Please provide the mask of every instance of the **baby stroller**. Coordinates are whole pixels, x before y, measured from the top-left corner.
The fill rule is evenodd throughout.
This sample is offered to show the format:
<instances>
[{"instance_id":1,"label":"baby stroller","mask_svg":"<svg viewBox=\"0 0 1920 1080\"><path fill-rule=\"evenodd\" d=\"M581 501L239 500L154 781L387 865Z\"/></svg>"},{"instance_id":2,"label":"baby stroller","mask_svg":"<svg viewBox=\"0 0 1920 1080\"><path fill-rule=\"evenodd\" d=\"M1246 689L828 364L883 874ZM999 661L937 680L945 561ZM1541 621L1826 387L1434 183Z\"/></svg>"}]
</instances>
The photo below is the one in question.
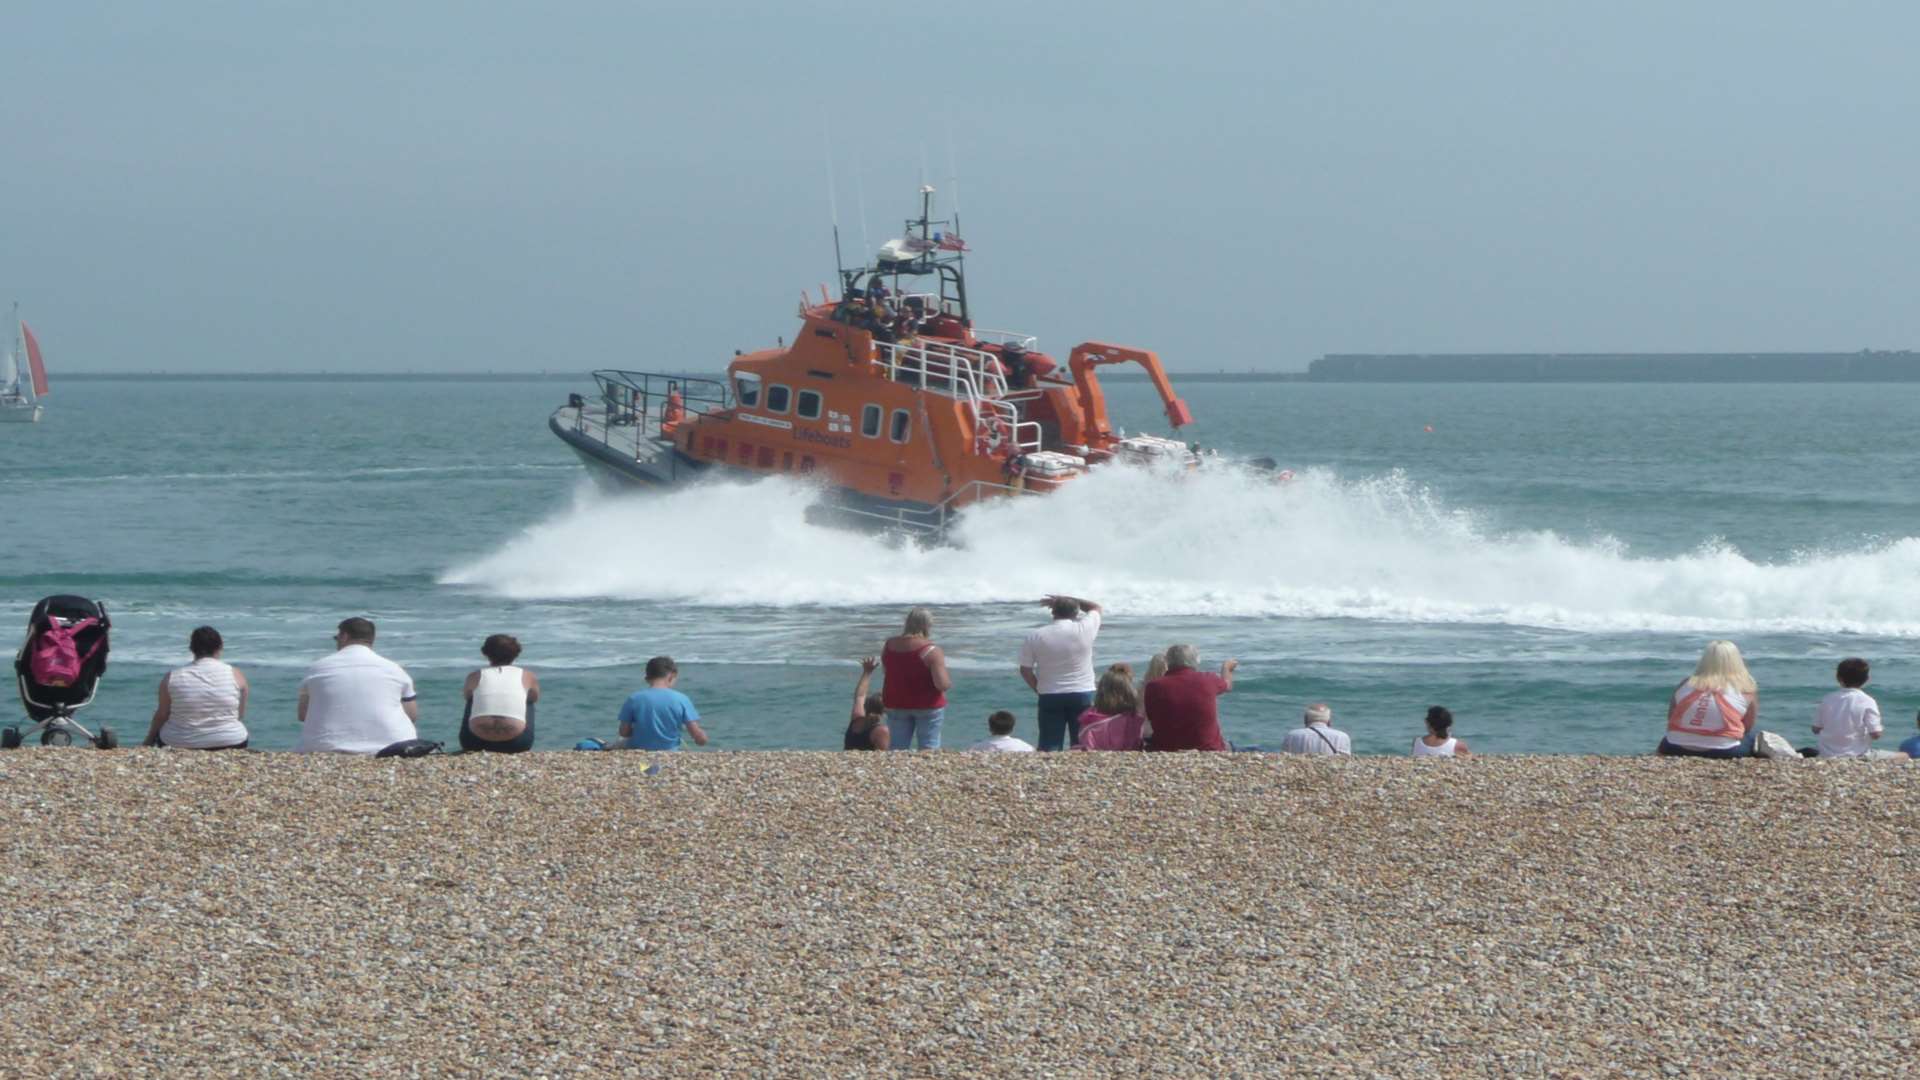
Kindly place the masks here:
<instances>
[{"instance_id":1,"label":"baby stroller","mask_svg":"<svg viewBox=\"0 0 1920 1080\"><path fill-rule=\"evenodd\" d=\"M72 718L92 702L107 662L110 621L103 604L77 596L59 595L40 600L30 616L27 635L15 661L17 686L31 725L24 733L18 725L0 729L0 748L11 749L21 746L27 738L37 736L41 745L66 746L81 738L99 749L114 749L118 744L114 732L103 725L96 736Z\"/></svg>"}]
</instances>

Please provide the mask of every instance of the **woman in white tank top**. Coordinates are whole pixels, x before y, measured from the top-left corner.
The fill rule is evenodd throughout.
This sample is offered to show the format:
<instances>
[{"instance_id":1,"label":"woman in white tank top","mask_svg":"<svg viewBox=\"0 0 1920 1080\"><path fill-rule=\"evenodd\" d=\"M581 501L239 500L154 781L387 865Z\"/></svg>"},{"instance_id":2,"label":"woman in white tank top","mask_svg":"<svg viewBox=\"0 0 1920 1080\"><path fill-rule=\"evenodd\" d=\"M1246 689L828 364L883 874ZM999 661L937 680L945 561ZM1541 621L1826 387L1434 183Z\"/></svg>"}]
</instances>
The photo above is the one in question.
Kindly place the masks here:
<instances>
[{"instance_id":1,"label":"woman in white tank top","mask_svg":"<svg viewBox=\"0 0 1920 1080\"><path fill-rule=\"evenodd\" d=\"M1451 736L1450 731L1453 721L1452 713L1444 707L1434 706L1429 709L1426 719L1427 734L1414 740L1412 746L1412 757L1467 757L1471 755L1465 742Z\"/></svg>"},{"instance_id":2,"label":"woman in white tank top","mask_svg":"<svg viewBox=\"0 0 1920 1080\"><path fill-rule=\"evenodd\" d=\"M469 674L463 692L467 702L459 736L463 751L516 753L531 749L534 738L534 704L539 696L539 685L535 674L513 664L522 649L516 638L504 634L493 634L486 639L481 650L492 665Z\"/></svg>"},{"instance_id":3,"label":"woman in white tank top","mask_svg":"<svg viewBox=\"0 0 1920 1080\"><path fill-rule=\"evenodd\" d=\"M212 750L245 749L250 738L243 721L249 687L243 674L220 659L224 644L216 629L205 626L194 629L190 637L190 650L195 659L190 665L170 671L159 683L158 704L143 745Z\"/></svg>"}]
</instances>

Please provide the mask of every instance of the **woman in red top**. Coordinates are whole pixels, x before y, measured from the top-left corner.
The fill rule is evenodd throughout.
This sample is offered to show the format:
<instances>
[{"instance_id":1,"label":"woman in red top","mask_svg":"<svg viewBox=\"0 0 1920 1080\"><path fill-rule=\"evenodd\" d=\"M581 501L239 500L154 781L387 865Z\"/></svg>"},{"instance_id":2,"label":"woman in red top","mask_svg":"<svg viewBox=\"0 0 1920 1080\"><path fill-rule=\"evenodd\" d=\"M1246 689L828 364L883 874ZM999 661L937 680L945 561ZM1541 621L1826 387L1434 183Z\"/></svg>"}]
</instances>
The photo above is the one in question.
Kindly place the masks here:
<instances>
[{"instance_id":1,"label":"woman in red top","mask_svg":"<svg viewBox=\"0 0 1920 1080\"><path fill-rule=\"evenodd\" d=\"M944 694L953 686L941 649L931 641L932 616L928 608L916 607L907 614L902 634L889 638L880 653L886 677L882 693L892 749L938 750L940 746L940 728L946 702Z\"/></svg>"}]
</instances>

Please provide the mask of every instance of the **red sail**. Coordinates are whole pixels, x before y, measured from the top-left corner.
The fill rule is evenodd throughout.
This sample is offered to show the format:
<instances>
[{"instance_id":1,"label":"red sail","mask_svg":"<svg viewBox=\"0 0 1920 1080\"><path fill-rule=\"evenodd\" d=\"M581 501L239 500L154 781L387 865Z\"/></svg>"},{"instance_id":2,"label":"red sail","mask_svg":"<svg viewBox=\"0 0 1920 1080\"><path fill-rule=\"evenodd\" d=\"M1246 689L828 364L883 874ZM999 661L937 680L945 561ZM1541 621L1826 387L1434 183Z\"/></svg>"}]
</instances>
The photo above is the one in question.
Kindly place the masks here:
<instances>
[{"instance_id":1,"label":"red sail","mask_svg":"<svg viewBox=\"0 0 1920 1080\"><path fill-rule=\"evenodd\" d=\"M46 396L49 392L48 384L39 344L31 331L23 321L21 328L33 381L35 396Z\"/></svg>"}]
</instances>

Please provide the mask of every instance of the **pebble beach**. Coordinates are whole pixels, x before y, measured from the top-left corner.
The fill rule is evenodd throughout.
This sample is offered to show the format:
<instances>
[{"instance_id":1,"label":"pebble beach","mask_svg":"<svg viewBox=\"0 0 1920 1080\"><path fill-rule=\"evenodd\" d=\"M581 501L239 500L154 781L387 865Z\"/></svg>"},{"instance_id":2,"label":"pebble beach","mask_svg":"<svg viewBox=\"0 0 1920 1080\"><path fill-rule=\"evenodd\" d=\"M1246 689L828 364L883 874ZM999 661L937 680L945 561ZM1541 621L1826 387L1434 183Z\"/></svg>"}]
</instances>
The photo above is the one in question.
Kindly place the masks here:
<instances>
[{"instance_id":1,"label":"pebble beach","mask_svg":"<svg viewBox=\"0 0 1920 1080\"><path fill-rule=\"evenodd\" d=\"M966 1075L1891 1075L1910 1066L1920 1035L1920 770L1861 763L1513 757L1457 762L1218 755L1033 755L768 753L475 755L397 761L153 750L23 750L0 756L8 830L1 840L0 1058L15 1075Z\"/></svg>"}]
</instances>

